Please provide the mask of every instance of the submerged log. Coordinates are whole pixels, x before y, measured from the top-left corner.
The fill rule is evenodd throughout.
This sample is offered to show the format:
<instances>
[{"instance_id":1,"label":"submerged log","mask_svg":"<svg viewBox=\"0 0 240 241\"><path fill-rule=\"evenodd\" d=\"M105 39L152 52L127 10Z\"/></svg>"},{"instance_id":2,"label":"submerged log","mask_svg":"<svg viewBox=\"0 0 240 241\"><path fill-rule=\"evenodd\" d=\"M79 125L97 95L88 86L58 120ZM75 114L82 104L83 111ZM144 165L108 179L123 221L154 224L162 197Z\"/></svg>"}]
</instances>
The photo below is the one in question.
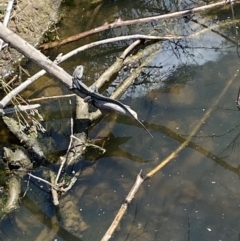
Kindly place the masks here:
<instances>
[{"instance_id":1,"label":"submerged log","mask_svg":"<svg viewBox=\"0 0 240 241\"><path fill-rule=\"evenodd\" d=\"M35 135L28 135L24 133L24 127L19 123L13 119L6 116L5 117L4 115L3 120L8 127L11 132L30 150L33 150L36 155L40 161L46 160L43 150L43 147L39 144Z\"/></svg>"},{"instance_id":2,"label":"submerged log","mask_svg":"<svg viewBox=\"0 0 240 241\"><path fill-rule=\"evenodd\" d=\"M24 175L25 175L27 170L32 168L32 163L26 152L24 150L18 149L14 151L13 152L10 148L4 147L4 158L6 162L6 170L11 172L10 173L7 178L8 178L7 185L8 193L7 202L5 205L3 209L3 213L7 214L14 210L16 210L19 206L19 201L21 190L21 180L23 176Z\"/></svg>"}]
</instances>

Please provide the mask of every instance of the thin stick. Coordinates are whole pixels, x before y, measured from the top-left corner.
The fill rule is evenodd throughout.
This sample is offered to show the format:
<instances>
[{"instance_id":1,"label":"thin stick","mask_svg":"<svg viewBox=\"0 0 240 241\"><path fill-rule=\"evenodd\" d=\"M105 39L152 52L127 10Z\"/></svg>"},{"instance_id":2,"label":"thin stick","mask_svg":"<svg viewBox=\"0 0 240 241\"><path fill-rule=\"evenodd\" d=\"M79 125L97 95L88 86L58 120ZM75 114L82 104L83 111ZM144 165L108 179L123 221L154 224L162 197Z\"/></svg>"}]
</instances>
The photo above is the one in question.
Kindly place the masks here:
<instances>
[{"instance_id":1,"label":"thin stick","mask_svg":"<svg viewBox=\"0 0 240 241\"><path fill-rule=\"evenodd\" d=\"M141 170L140 172L137 176L136 180L132 188L126 198L124 203L121 207L114 219L111 225L101 240L102 241L106 241L110 239L115 230L119 224L120 221L127 210L128 206L134 197L137 191L144 180L141 176Z\"/></svg>"},{"instance_id":2,"label":"thin stick","mask_svg":"<svg viewBox=\"0 0 240 241\"><path fill-rule=\"evenodd\" d=\"M64 165L66 161L66 158L64 158L60 156L59 158L61 162L61 164L57 175L55 181L55 185L59 184L58 183L59 178L62 171ZM71 141L70 142L71 144Z\"/></svg>"},{"instance_id":3,"label":"thin stick","mask_svg":"<svg viewBox=\"0 0 240 241\"><path fill-rule=\"evenodd\" d=\"M35 104L33 105L25 105L27 106L21 105L17 105L12 108L10 108L4 109L3 113L5 114L9 114L14 113L17 111L25 111L38 108L40 107L40 104Z\"/></svg>"},{"instance_id":4,"label":"thin stick","mask_svg":"<svg viewBox=\"0 0 240 241\"><path fill-rule=\"evenodd\" d=\"M29 176L34 178L35 179L36 179L43 182L47 184L56 190L58 190L58 188L57 187L46 180L36 176L30 173L28 173Z\"/></svg>"},{"instance_id":5,"label":"thin stick","mask_svg":"<svg viewBox=\"0 0 240 241\"><path fill-rule=\"evenodd\" d=\"M55 185L59 184L58 183L59 178L63 168L66 162L67 158L65 158L68 156L70 150L72 145L73 128L73 119L71 116L70 123L70 129L71 131L70 140L66 154L65 154L66 157L62 157L60 157L61 163L57 176L55 181ZM71 105L71 99L69 104Z\"/></svg>"},{"instance_id":6,"label":"thin stick","mask_svg":"<svg viewBox=\"0 0 240 241\"><path fill-rule=\"evenodd\" d=\"M56 99L63 98L67 98L76 96L76 94L66 94L68 95L53 96L41 97L39 98L29 99L28 102L36 102L36 101L38 102L43 100Z\"/></svg>"},{"instance_id":7,"label":"thin stick","mask_svg":"<svg viewBox=\"0 0 240 241\"><path fill-rule=\"evenodd\" d=\"M14 1L15 0L9 0L7 8L4 19L3 24L5 26L7 26L9 21L10 15ZM2 45L4 41L1 39L0 40L0 53L2 49Z\"/></svg>"}]
</instances>

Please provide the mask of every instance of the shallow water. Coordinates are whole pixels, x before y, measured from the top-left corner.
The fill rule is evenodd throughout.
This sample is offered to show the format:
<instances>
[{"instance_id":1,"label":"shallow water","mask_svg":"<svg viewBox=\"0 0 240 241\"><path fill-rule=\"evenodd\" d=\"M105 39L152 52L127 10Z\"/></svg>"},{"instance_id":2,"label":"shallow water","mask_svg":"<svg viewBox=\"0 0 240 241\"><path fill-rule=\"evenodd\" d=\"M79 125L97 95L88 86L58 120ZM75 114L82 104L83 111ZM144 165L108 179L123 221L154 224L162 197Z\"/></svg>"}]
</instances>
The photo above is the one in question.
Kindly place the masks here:
<instances>
[{"instance_id":1,"label":"shallow water","mask_svg":"<svg viewBox=\"0 0 240 241\"><path fill-rule=\"evenodd\" d=\"M174 241L191 240L239 240L239 219L238 210L240 206L239 177L239 112L235 103L239 85L239 59L236 52L236 47L223 36L235 39L235 30L229 18L231 14L230 7L212 13L193 16L193 21L186 22L182 19L154 22L154 30L150 34L159 34L168 30L172 35L195 34L194 38L174 42L156 43L153 48L155 56L134 84L121 99L136 111L154 137L154 140L135 122L124 117L104 117L90 129L89 138L104 138L101 130L114 122L109 132L103 132L110 138L103 144L107 150L104 155L90 153L75 167L82 170L79 180L70 192L59 201L63 203L58 213L54 207L47 186L37 182L32 183L26 197L22 198L22 205L18 211L3 219L0 229L0 239L6 240L100 240L106 231L131 188L140 169L145 174L155 167L165 158L179 147L186 139L192 136L191 142L169 164L143 183L129 208L112 240L170 240ZM43 104L42 108L48 133L43 136L43 140L49 140L48 145L52 152L65 151L68 145L70 109L67 100L58 100ZM130 43L129 41L92 49L72 58L62 65L70 73L77 64L85 65L85 80L88 85L108 68ZM159 8L171 11L177 9L173 1L163 6L156 2L111 1L103 4L88 29L121 16L124 19L134 18L159 14ZM76 5L72 13L64 18L59 31L60 36L67 36L84 30L93 10L83 11L83 7ZM65 52L87 42L112 36L139 32L148 34L153 24L147 24L143 26L132 26L111 30L49 52L54 56L59 52ZM36 86L45 86L44 91L29 93L29 97L66 93L68 91L47 76L36 82ZM105 90L110 93L114 86L127 76L128 72L121 71L113 84ZM216 28L222 35L208 30L196 21ZM234 5L237 20L239 6ZM200 127L194 134L193 131L200 122Z\"/></svg>"}]
</instances>

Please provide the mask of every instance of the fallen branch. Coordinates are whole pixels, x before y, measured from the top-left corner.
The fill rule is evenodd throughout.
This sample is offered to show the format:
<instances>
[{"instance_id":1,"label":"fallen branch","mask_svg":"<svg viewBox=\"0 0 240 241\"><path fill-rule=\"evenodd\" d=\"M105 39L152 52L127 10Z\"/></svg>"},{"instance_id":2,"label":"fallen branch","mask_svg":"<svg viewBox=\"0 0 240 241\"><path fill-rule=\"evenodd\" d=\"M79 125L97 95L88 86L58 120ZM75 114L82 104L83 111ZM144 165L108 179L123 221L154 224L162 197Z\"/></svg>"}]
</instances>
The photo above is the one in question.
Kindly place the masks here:
<instances>
[{"instance_id":1,"label":"fallen branch","mask_svg":"<svg viewBox=\"0 0 240 241\"><path fill-rule=\"evenodd\" d=\"M127 210L128 206L134 197L139 188L144 180L141 175L141 170L140 172L137 176L136 180L133 186L127 196L124 203L121 207L114 219L111 225L107 231L104 236L101 240L102 241L106 241L110 239L115 230L118 226L120 221L124 215Z\"/></svg>"},{"instance_id":2,"label":"fallen branch","mask_svg":"<svg viewBox=\"0 0 240 241\"><path fill-rule=\"evenodd\" d=\"M143 18L123 21L124 20L118 19L112 23L106 23L103 25L76 35L67 38L61 41L56 41L44 44L43 44L39 47L44 50L52 48L66 44L94 34L111 29L119 27L137 24L141 23L145 23L155 21L163 20L172 18L183 17L188 15L205 11L215 8L224 6L232 1L228 1L224 0L224 1L203 6L185 10L172 13ZM240 1L236 0L231 2L238 3L240 2Z\"/></svg>"},{"instance_id":3,"label":"fallen branch","mask_svg":"<svg viewBox=\"0 0 240 241\"><path fill-rule=\"evenodd\" d=\"M2 105L3 109L11 100L13 98L36 80L42 76L47 72L64 83L68 88L71 87L71 76L65 72L62 68L58 67L57 70L55 69L56 63L60 63L81 52L86 50L100 45L118 41L122 41L134 39L162 40L176 39L178 37L162 37L143 35L138 35L140 34L135 35L116 37L98 41L82 46L64 55L59 55L55 61L53 62L48 59L42 54L38 51L31 45L31 49L26 48L22 49L22 47L26 42L14 33L13 37L15 36L17 41L14 41L13 46L18 46L20 52L24 55L32 60L38 64L38 56L42 64L41 66L39 62L39 64L43 69L14 89L5 96L0 102L0 108ZM0 37L2 37L1 28L1 23L0 26ZM11 38L8 38L8 39L11 44ZM18 40L20 41L18 45ZM58 76L58 71L60 71ZM84 103L82 100L82 104ZM52 70L51 65L53 68Z\"/></svg>"},{"instance_id":4,"label":"fallen branch","mask_svg":"<svg viewBox=\"0 0 240 241\"><path fill-rule=\"evenodd\" d=\"M12 108L8 108L3 110L3 111L4 112L0 112L0 116L2 115L15 113L17 111L25 111L38 108L40 107L40 104L36 104L32 105L17 105ZM0 110L1 111L1 108Z\"/></svg>"}]
</instances>

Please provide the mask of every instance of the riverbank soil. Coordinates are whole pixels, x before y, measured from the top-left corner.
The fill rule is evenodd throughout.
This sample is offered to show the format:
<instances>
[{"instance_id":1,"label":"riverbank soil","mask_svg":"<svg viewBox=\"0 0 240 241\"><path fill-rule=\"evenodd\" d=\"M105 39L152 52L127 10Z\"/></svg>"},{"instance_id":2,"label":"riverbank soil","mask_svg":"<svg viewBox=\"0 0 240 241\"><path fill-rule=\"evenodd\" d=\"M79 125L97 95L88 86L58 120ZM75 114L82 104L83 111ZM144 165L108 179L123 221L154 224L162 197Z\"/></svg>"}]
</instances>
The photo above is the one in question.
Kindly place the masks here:
<instances>
[{"instance_id":1,"label":"riverbank soil","mask_svg":"<svg viewBox=\"0 0 240 241\"><path fill-rule=\"evenodd\" d=\"M14 2L14 4L11 13L10 19L7 27L20 36L32 45L37 46L40 42L42 38L44 33L48 30L49 26L57 22L59 17L58 10L60 6L61 0L45 0L43 1L29 0L27 1L19 0ZM13 67L21 60L23 56L19 52L4 43L2 50L0 54L0 78L2 78L10 75L14 68ZM7 8L8 0L0 0L0 21L4 22L3 21L5 13Z\"/></svg>"}]
</instances>

